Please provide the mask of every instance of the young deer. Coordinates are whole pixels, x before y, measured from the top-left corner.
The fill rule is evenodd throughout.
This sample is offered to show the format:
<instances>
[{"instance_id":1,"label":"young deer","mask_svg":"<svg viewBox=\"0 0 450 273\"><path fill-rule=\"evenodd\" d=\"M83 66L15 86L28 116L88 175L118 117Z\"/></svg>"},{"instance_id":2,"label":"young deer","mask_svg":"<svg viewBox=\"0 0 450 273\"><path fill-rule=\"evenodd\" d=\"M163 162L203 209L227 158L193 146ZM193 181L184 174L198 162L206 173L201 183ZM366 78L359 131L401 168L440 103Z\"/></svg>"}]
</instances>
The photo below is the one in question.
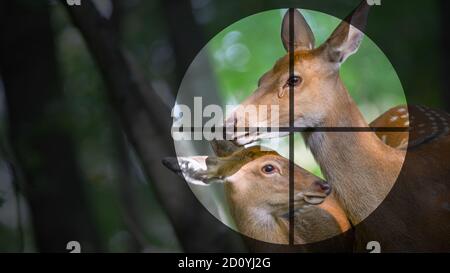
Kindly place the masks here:
<instances>
[{"instance_id":1,"label":"young deer","mask_svg":"<svg viewBox=\"0 0 450 273\"><path fill-rule=\"evenodd\" d=\"M205 185L220 182L224 183L226 196L230 207L230 211L238 229L241 233L251 238L272 243L283 244L289 244L289 215L288 211L289 203L289 161L274 151L263 149L259 146L238 149L235 145L225 142L216 142L215 150L219 157L209 157L203 156L168 158L162 161L165 166L184 177L188 183ZM327 182L313 175L296 165L294 171L295 186L294 199L295 220L294 243L303 244L321 241L332 237L348 230L350 226L346 216L331 193L331 188Z\"/></svg>"},{"instance_id":2,"label":"young deer","mask_svg":"<svg viewBox=\"0 0 450 273\"><path fill-rule=\"evenodd\" d=\"M380 139L374 132L315 132L302 134L327 179L335 190L336 196L353 224L358 224L376 209L385 198L398 178L395 194L387 198L387 205L372 217L372 220L361 228L366 239L383 240L385 248L395 250L401 249L436 250L449 249L450 219L449 209L450 145L448 114L418 106L417 107L401 107L396 110L395 117L377 122L391 122L395 126L411 127L415 141L409 145L407 157L405 149L395 149L387 145L382 141L398 141L398 138L405 138L403 133L386 135L379 133ZM295 52L290 52L275 63L273 68L261 77L256 91L240 105L277 105L281 111L279 118L279 126L289 126L289 88L294 89L294 122L297 127L368 127L367 123L346 89L339 76L339 67L350 55L356 52L363 38L363 33L358 29L363 29L367 18L369 7L364 0L361 5L344 21L335 30L324 44L315 49L314 42L314 35L303 16L296 9L293 14L294 30L293 44L289 45L289 12L285 15L282 25L282 42L286 49L293 47ZM255 127L267 121L257 119L262 116L251 117L234 114L226 121L240 127L244 126ZM236 134L235 142L241 145L272 135L254 133L247 136ZM289 54L294 55L294 70L292 77L289 72ZM408 118L408 108L410 113L414 111L415 121ZM406 141L397 145L406 148Z\"/></svg>"},{"instance_id":3,"label":"young deer","mask_svg":"<svg viewBox=\"0 0 450 273\"><path fill-rule=\"evenodd\" d=\"M246 149L225 141L212 141L211 144L217 157L196 156L184 158L166 158L163 162L165 166L184 177L189 183L205 185L215 182L220 182L224 183L231 211L239 230L244 234L252 238L275 243L287 243L288 237L288 164L288 160L282 157L274 151L255 146ZM325 196L330 194L329 184L296 165L295 174L295 185L298 192L295 196L295 223L295 244L302 244L316 242L332 237L348 230L350 225L345 214L333 194L324 200ZM396 124L391 119L401 112L402 107L396 107L386 112L370 124L374 127L381 127L398 126L409 121L408 116L404 114L396 118ZM388 145L398 148L404 148L404 144L408 142L408 132L389 132L379 136ZM277 164L279 170L275 178L273 174L268 174L264 169ZM347 242L337 241L343 245ZM270 225L263 224L271 221ZM319 190L318 194L313 192Z\"/></svg>"}]
</instances>

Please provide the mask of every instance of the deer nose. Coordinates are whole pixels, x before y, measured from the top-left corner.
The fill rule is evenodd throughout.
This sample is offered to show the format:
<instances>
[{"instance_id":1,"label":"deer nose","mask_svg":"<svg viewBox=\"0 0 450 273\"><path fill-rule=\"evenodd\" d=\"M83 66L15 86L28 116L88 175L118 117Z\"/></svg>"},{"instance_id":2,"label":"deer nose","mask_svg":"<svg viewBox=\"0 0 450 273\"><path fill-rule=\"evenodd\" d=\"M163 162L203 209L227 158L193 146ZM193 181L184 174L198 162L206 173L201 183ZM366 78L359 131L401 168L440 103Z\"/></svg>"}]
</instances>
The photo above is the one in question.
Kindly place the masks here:
<instances>
[{"instance_id":1,"label":"deer nose","mask_svg":"<svg viewBox=\"0 0 450 273\"><path fill-rule=\"evenodd\" d=\"M315 181L315 185L318 190L328 195L330 194L332 189L330 184L328 182L324 181Z\"/></svg>"}]
</instances>

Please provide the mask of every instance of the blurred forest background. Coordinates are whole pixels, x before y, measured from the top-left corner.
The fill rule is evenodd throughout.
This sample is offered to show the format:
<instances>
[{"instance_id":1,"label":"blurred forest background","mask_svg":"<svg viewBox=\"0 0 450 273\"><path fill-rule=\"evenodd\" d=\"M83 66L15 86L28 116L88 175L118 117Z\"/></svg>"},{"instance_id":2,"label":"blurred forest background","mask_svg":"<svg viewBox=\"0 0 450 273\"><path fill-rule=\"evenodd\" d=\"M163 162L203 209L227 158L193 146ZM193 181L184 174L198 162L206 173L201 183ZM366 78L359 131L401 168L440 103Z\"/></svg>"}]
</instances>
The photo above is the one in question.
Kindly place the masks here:
<instances>
[{"instance_id":1,"label":"blurred forest background","mask_svg":"<svg viewBox=\"0 0 450 273\"><path fill-rule=\"evenodd\" d=\"M174 154L170 131L170 112L185 73L197 53L201 52L194 66L189 69L203 90L217 89L207 103L237 104L255 89L257 80L284 53L279 36L282 7L299 6L293 1L266 1L162 0L158 1L82 0L81 7L68 7L64 1L17 0L0 2L0 252L68 251L64 248L69 240L80 241L83 251L134 252L187 251L243 251L241 239L210 216L183 181L161 166L161 158ZM343 78L368 120L394 105L405 101L403 88L409 103L419 103L450 110L448 68L445 61L449 59L448 16L450 3L443 1L397 1L395 5L384 1L369 19L368 33L386 55L369 39L365 39L359 54L349 59L343 68ZM302 1L301 8L321 10L342 18L360 1ZM318 45L328 36L340 20L315 12L306 12L307 19L315 33ZM319 173L312 159L298 140L297 144L302 147L296 158L297 163ZM192 150L200 154L209 148L193 144ZM185 97L194 96L197 88L188 88ZM392 61L401 79L401 85L387 58ZM264 10L271 10L232 24L240 19ZM210 191L198 190L196 194L210 195Z\"/></svg>"}]
</instances>

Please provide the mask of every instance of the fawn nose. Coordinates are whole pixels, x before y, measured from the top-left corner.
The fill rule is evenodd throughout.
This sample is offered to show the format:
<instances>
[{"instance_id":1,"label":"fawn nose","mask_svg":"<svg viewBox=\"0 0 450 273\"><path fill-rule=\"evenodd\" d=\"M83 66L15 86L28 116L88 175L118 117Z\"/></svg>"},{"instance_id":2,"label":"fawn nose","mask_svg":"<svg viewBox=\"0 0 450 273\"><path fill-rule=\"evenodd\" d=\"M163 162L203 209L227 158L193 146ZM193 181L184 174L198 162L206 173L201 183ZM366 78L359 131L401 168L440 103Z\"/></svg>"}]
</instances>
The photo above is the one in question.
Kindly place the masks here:
<instances>
[{"instance_id":1,"label":"fawn nose","mask_svg":"<svg viewBox=\"0 0 450 273\"><path fill-rule=\"evenodd\" d=\"M315 187L317 190L322 192L328 195L330 194L332 189L331 186L328 182L324 181L315 181Z\"/></svg>"}]
</instances>

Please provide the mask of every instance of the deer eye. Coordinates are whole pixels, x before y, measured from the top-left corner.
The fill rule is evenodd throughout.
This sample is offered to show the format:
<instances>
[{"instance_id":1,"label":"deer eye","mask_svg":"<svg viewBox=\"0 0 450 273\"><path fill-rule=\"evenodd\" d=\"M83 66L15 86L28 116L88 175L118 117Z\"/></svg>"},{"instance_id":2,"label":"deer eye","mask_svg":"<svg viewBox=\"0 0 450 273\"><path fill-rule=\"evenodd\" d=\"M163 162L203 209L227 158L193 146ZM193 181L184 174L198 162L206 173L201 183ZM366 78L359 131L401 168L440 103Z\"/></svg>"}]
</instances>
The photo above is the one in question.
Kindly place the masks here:
<instances>
[{"instance_id":1,"label":"deer eye","mask_svg":"<svg viewBox=\"0 0 450 273\"><path fill-rule=\"evenodd\" d=\"M271 174L275 172L276 170L276 169L273 165L269 164L265 165L262 168L262 172L266 174Z\"/></svg>"},{"instance_id":2,"label":"deer eye","mask_svg":"<svg viewBox=\"0 0 450 273\"><path fill-rule=\"evenodd\" d=\"M302 80L301 77L297 76L291 76L287 81L287 85L291 86L289 87L294 87L300 84Z\"/></svg>"}]
</instances>

